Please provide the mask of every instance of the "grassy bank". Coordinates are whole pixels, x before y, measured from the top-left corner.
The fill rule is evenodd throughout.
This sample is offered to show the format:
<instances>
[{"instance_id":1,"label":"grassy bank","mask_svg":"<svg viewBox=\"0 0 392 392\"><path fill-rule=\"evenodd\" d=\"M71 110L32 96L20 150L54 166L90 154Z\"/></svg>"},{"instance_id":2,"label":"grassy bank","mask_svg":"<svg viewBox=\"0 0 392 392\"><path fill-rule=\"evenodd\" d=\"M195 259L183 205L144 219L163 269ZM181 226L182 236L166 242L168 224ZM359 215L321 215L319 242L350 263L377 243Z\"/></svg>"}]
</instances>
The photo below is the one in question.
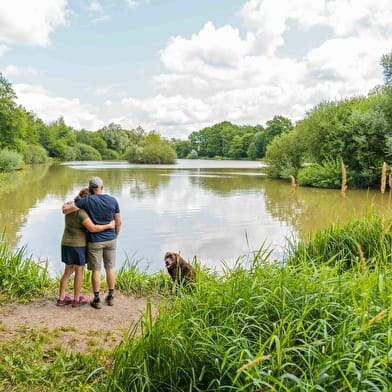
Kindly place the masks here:
<instances>
[{"instance_id":1,"label":"grassy bank","mask_svg":"<svg viewBox=\"0 0 392 392\"><path fill-rule=\"evenodd\" d=\"M198 279L194 288L180 288L175 295L165 274L149 275L139 272L135 265L127 264L119 273L119 289L130 294L143 295L154 292L162 295L160 309L154 317L148 305L142 320L143 334L136 337L136 330L130 330L127 338L111 353L98 352L94 355L72 355L62 352L61 347L55 352L45 353L43 338L27 335L23 345L17 342L1 346L3 351L20 350L20 357L28 355L35 367L9 359L0 363L0 385L11 391L33 390L136 391L388 391L392 384L392 304L390 226L384 218L371 214L342 226L334 225L313 235L309 240L294 245L284 267L270 262L266 251L260 250L250 265L244 265L239 259L236 265L220 274L197 265ZM36 293L50 286L41 270ZM3 293L5 287L2 275L4 259L0 256L0 286ZM114 366L101 369L105 360ZM23 389L27 379L31 388ZM18 290L16 281L13 290Z\"/></svg>"}]
</instances>

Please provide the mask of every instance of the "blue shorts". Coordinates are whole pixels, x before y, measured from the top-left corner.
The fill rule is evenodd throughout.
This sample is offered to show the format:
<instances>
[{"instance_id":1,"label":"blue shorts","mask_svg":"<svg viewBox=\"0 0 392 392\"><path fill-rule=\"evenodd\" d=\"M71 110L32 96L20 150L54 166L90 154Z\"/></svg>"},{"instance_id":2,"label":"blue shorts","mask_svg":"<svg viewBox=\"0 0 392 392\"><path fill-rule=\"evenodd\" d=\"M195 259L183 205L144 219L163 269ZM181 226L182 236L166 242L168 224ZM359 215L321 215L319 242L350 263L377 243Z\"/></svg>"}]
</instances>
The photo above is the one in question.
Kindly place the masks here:
<instances>
[{"instance_id":1,"label":"blue shorts","mask_svg":"<svg viewBox=\"0 0 392 392\"><path fill-rule=\"evenodd\" d=\"M86 265L87 259L87 248L86 246L80 247L75 247L61 245L61 261L67 265L77 265L82 266Z\"/></svg>"}]
</instances>

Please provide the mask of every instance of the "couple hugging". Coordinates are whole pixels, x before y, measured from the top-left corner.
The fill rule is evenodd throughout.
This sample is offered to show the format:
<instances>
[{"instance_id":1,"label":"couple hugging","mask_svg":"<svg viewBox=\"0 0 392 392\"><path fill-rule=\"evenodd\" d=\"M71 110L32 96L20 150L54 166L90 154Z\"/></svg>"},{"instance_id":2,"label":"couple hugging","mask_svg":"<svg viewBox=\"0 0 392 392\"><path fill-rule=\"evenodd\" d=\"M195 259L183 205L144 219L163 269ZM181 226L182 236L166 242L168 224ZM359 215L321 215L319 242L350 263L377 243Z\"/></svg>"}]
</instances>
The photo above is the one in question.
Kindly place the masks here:
<instances>
[{"instance_id":1,"label":"couple hugging","mask_svg":"<svg viewBox=\"0 0 392 392\"><path fill-rule=\"evenodd\" d=\"M72 304L73 308L89 303L88 298L80 294L83 278L84 267L87 263L88 269L92 271L92 286L94 297L90 304L97 309L101 308L100 292L102 259L105 268L108 291L105 302L112 307L114 299L116 240L121 228L121 220L118 202L114 197L103 193L103 180L99 177L91 177L88 188L83 188L75 198L73 202L68 202L63 205L62 210L65 215L65 226L61 244L61 260L65 265L65 269L60 281L59 296L56 303L58 307ZM74 283L74 298L65 295L70 277L75 272Z\"/></svg>"}]
</instances>

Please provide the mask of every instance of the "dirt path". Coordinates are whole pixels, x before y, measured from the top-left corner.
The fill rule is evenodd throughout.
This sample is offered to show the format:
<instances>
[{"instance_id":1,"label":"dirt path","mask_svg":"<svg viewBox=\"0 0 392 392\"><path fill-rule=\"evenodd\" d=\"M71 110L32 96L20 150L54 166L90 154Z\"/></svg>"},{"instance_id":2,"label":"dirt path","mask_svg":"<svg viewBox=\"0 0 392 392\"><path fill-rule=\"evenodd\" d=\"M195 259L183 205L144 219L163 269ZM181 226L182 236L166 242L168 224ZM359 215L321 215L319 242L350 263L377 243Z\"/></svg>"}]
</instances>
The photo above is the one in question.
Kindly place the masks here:
<instances>
[{"instance_id":1,"label":"dirt path","mask_svg":"<svg viewBox=\"0 0 392 392\"><path fill-rule=\"evenodd\" d=\"M109 348L116 346L127 332L130 326L140 322L141 316L146 310L147 298L136 298L116 295L114 306L102 305L102 309L94 309L89 304L76 308L69 306L57 307L53 301L32 302L24 305L14 304L5 306L0 304L0 341L12 339L21 333L55 331L53 335L53 344L61 344L67 351L87 353L98 347ZM153 313L156 307L153 300Z\"/></svg>"}]
</instances>

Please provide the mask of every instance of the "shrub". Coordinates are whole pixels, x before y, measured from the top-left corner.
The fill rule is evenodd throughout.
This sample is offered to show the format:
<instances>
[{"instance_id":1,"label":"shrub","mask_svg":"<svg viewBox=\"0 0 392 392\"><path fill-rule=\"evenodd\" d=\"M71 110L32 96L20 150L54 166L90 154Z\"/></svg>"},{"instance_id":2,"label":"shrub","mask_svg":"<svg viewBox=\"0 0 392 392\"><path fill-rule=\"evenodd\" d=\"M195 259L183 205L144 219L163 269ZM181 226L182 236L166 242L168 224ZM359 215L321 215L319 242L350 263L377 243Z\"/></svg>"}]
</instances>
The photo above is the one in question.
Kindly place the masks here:
<instances>
[{"instance_id":1,"label":"shrub","mask_svg":"<svg viewBox=\"0 0 392 392\"><path fill-rule=\"evenodd\" d=\"M24 164L23 160L22 155L18 153L15 151L9 150L6 148L0 151L0 170L5 171L9 171L16 170L22 168Z\"/></svg>"},{"instance_id":2,"label":"shrub","mask_svg":"<svg viewBox=\"0 0 392 392\"><path fill-rule=\"evenodd\" d=\"M190 153L188 154L186 158L189 159L196 159L198 158L198 154L196 150L192 149Z\"/></svg>"},{"instance_id":3,"label":"shrub","mask_svg":"<svg viewBox=\"0 0 392 392\"><path fill-rule=\"evenodd\" d=\"M21 152L23 154L24 160L25 163L30 164L43 163L47 162L48 158L48 153L45 148L39 145L28 145L26 144Z\"/></svg>"},{"instance_id":4,"label":"shrub","mask_svg":"<svg viewBox=\"0 0 392 392\"><path fill-rule=\"evenodd\" d=\"M341 168L341 164L337 159L336 161L330 160L325 160L321 165L317 164L310 165L302 168L298 171L298 175L297 180L299 185L312 186L322 188L333 188L337 189L341 187L341 181L342 177ZM353 172L351 170L347 170L347 183L352 183L353 176Z\"/></svg>"},{"instance_id":5,"label":"shrub","mask_svg":"<svg viewBox=\"0 0 392 392\"><path fill-rule=\"evenodd\" d=\"M81 160L101 160L101 154L93 147L89 145L81 143L80 142L77 146L78 152L76 159Z\"/></svg>"}]
</instances>

